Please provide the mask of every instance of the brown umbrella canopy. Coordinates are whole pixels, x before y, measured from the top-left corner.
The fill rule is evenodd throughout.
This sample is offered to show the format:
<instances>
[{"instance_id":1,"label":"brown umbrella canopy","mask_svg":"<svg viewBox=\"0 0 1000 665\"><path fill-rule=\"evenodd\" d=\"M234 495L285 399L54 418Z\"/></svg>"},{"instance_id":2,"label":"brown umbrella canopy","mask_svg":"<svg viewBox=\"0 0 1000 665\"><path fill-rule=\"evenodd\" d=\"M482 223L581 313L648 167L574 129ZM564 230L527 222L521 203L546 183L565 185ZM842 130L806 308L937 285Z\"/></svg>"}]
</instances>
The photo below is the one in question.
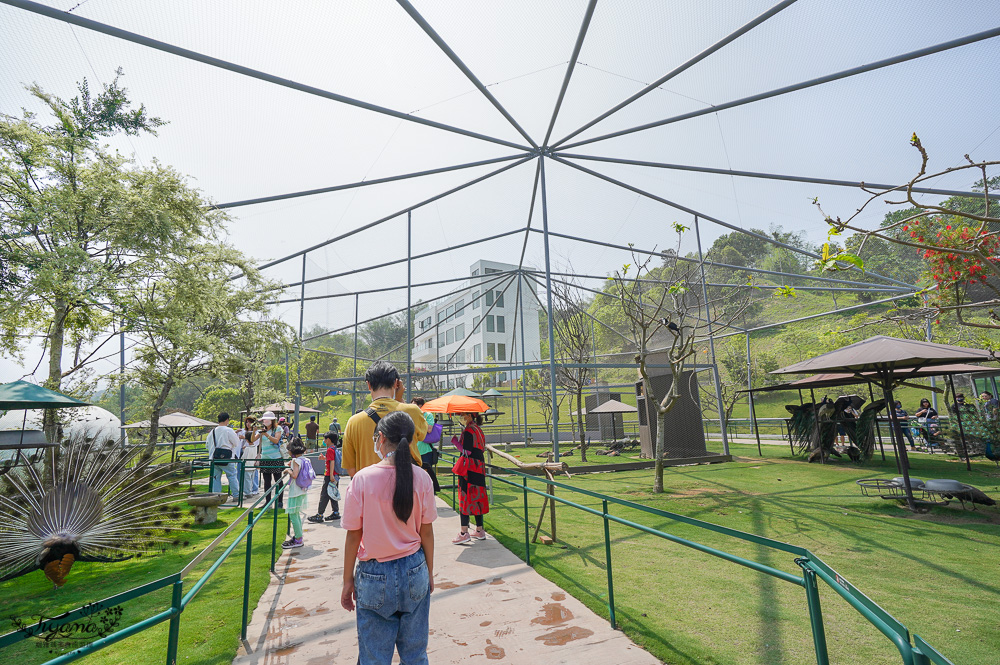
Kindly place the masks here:
<instances>
[{"instance_id":1,"label":"brown umbrella canopy","mask_svg":"<svg viewBox=\"0 0 1000 665\"><path fill-rule=\"evenodd\" d=\"M917 368L961 362L978 362L995 360L988 351L922 341L901 339L885 336L876 336L871 338L816 357L773 371L772 374L787 374L830 371L849 372L883 372L908 368Z\"/></svg>"},{"instance_id":2,"label":"brown umbrella canopy","mask_svg":"<svg viewBox=\"0 0 1000 665\"><path fill-rule=\"evenodd\" d=\"M617 400L611 399L588 412L593 414L610 413L626 413L637 412L637 408L623 403Z\"/></svg>"},{"instance_id":3,"label":"brown umbrella canopy","mask_svg":"<svg viewBox=\"0 0 1000 665\"><path fill-rule=\"evenodd\" d=\"M878 373L866 372L861 374L845 373L823 373L785 383L748 390L743 390L738 392L751 392L758 393L785 390L808 389L815 389L864 383L870 380L878 382ZM960 363L927 367L916 367L901 369L894 371L892 377L897 380L905 380L913 378L959 374L970 374L995 371L994 367L987 367Z\"/></svg>"}]
</instances>

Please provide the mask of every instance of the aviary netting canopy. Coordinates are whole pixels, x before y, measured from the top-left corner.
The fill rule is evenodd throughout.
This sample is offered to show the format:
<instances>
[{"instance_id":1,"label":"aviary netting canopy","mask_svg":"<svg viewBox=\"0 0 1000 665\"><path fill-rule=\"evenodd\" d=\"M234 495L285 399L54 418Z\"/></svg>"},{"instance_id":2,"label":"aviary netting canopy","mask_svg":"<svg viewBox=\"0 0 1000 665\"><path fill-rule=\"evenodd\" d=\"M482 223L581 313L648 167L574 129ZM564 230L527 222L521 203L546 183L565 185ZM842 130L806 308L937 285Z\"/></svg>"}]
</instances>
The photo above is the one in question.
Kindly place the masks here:
<instances>
[{"instance_id":1,"label":"aviary netting canopy","mask_svg":"<svg viewBox=\"0 0 1000 665\"><path fill-rule=\"evenodd\" d=\"M118 0L0 1L0 108L9 113L34 103L21 86L34 81L68 98L81 77L104 82L121 65L131 96L170 122L157 137L124 138L116 147L146 163L154 157L181 170L233 217L228 241L252 254L287 288L275 296L275 313L309 338L318 331L346 331L461 287L474 261L484 258L516 265L525 273L498 276L499 289L530 285L547 310L547 278L600 292L610 271L632 261L632 254L675 247L674 221L689 227L679 244L680 255L697 256L723 234L781 227L798 234L789 242L756 239L787 253L754 273L762 289L790 283L837 306L836 298L861 288L858 271L829 276L803 275L827 229L812 202L818 196L828 214L847 216L868 198L856 182L887 188L909 181L920 164L907 139L916 130L940 167L997 154L998 44L992 3L864 2L724 0L459 3L440 0L227 3L181 0L167 4ZM880 299L904 297L915 289L907 280L869 273L863 287ZM933 201L971 189L963 175L941 177L923 196ZM886 212L885 206L868 210L860 221L874 227ZM403 349L384 349L395 361L407 358Z\"/></svg>"}]
</instances>

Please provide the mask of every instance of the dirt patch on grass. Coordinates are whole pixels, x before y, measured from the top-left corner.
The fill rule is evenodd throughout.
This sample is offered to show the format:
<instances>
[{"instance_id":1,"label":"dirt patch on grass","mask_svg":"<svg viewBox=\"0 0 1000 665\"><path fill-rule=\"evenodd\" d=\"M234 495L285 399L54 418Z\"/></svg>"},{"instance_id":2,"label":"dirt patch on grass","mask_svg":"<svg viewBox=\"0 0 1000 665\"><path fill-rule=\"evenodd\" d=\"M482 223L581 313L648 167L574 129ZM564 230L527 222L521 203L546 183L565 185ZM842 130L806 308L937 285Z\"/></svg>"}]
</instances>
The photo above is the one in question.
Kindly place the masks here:
<instances>
[{"instance_id":1,"label":"dirt patch on grass","mask_svg":"<svg viewBox=\"0 0 1000 665\"><path fill-rule=\"evenodd\" d=\"M933 508L930 513L920 514L915 514L902 507L890 512L882 513L888 516L947 525L972 525L993 524L1000 525L1000 512L991 507L974 511L961 509L961 507L940 506Z\"/></svg>"},{"instance_id":2,"label":"dirt patch on grass","mask_svg":"<svg viewBox=\"0 0 1000 665\"><path fill-rule=\"evenodd\" d=\"M740 491L729 489L707 488L692 488L688 489L667 490L667 496L670 498L686 498L710 496L729 496L733 495L744 496L758 495L762 494L758 492Z\"/></svg>"}]
</instances>

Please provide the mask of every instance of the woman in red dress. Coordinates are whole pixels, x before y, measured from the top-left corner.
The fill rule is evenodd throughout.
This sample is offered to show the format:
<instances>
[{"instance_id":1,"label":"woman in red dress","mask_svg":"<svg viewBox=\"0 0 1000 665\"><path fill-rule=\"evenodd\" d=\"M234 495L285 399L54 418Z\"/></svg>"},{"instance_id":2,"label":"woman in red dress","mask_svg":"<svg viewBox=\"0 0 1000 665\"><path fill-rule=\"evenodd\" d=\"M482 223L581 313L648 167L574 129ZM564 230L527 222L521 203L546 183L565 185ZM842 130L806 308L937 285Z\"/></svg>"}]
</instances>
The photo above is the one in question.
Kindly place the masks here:
<instances>
[{"instance_id":1,"label":"woman in red dress","mask_svg":"<svg viewBox=\"0 0 1000 665\"><path fill-rule=\"evenodd\" d=\"M489 503L485 472L485 437L481 428L482 416L478 414L466 413L461 416L465 424L460 443L462 455L468 458L468 469L465 477L459 477L460 499L459 509L461 524L460 534L451 542L458 544L469 542L473 539L486 540L486 533L483 527L483 515L489 512ZM477 528L475 532L469 533L470 516L474 516Z\"/></svg>"}]
</instances>

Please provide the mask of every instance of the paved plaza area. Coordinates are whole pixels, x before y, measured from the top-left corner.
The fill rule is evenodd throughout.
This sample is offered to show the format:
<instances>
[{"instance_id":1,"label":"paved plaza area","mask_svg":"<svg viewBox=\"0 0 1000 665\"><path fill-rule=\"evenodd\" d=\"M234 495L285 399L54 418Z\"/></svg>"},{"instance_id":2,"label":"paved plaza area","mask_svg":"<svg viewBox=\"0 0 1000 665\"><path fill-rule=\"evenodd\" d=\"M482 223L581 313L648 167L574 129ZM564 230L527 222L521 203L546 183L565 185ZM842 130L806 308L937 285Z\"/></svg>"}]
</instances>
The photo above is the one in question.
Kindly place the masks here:
<instances>
[{"instance_id":1,"label":"paved plaza area","mask_svg":"<svg viewBox=\"0 0 1000 665\"><path fill-rule=\"evenodd\" d=\"M439 518L435 523L435 583L430 612L429 662L436 664L482 663L489 662L543 665L601 663L621 665L655 665L660 662L575 599L534 571L492 538L459 547L449 542L459 530L459 516L438 499ZM335 522L316 524L305 522L304 546L284 552L277 563L275 576L261 598L248 628L248 643L240 649L233 665L327 665L355 663L358 653L355 617L340 606L345 531ZM315 509L319 484L310 489L309 506Z\"/></svg>"}]
</instances>

